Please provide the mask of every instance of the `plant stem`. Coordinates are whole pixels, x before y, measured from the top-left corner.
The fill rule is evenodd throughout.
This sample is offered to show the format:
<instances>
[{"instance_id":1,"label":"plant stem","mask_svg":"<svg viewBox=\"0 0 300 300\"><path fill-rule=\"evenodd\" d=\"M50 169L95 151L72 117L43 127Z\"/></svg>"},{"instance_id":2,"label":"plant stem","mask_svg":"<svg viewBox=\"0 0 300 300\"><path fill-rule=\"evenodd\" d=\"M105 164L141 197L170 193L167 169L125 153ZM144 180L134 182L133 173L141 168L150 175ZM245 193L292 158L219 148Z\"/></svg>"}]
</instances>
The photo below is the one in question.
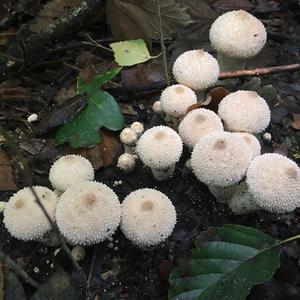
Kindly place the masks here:
<instances>
[{"instance_id":1,"label":"plant stem","mask_svg":"<svg viewBox=\"0 0 300 300\"><path fill-rule=\"evenodd\" d=\"M162 52L163 62L165 77L168 86L170 86L170 83L168 71L168 67L166 53L166 48L164 44L164 40L162 23L161 12L160 4L160 0L157 0L158 14L159 21L160 39L160 43Z\"/></svg>"}]
</instances>

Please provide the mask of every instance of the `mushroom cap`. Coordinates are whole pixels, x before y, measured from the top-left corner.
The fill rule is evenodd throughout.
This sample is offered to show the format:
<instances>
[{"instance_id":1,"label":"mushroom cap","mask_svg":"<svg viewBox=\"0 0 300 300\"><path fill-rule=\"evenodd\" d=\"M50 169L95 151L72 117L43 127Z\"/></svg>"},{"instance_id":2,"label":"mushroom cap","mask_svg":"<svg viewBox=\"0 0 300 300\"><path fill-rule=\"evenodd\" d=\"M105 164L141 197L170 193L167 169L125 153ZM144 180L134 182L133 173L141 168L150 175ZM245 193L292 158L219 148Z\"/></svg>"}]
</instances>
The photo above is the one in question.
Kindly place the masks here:
<instances>
[{"instance_id":1,"label":"mushroom cap","mask_svg":"<svg viewBox=\"0 0 300 300\"><path fill-rule=\"evenodd\" d=\"M154 112L158 114L162 114L163 112L161 105L161 101L155 101L153 104L152 108Z\"/></svg>"},{"instance_id":2,"label":"mushroom cap","mask_svg":"<svg viewBox=\"0 0 300 300\"><path fill-rule=\"evenodd\" d=\"M26 187L14 194L7 203L4 212L4 217L3 221L7 229L13 237L23 240L36 240L40 238L51 229L51 225L40 207L37 203L34 195L29 187ZM46 187L38 186L32 187L51 218L54 220L55 211L58 199L55 193Z\"/></svg>"},{"instance_id":3,"label":"mushroom cap","mask_svg":"<svg viewBox=\"0 0 300 300\"><path fill-rule=\"evenodd\" d=\"M123 153L125 154L120 155L118 159L117 167L126 172L128 172L132 171L135 167L135 159L134 155L127 153Z\"/></svg>"},{"instance_id":4,"label":"mushroom cap","mask_svg":"<svg viewBox=\"0 0 300 300\"><path fill-rule=\"evenodd\" d=\"M87 245L97 243L102 241L113 234L119 225L120 219L120 204L117 196L111 188L102 183L91 181L87 181L71 187L63 193L58 203L56 211L56 219L59 230L71 244Z\"/></svg>"},{"instance_id":5,"label":"mushroom cap","mask_svg":"<svg viewBox=\"0 0 300 300\"><path fill-rule=\"evenodd\" d=\"M131 131L132 130L139 136L143 133L144 129L144 125L140 122L136 121L132 123L130 127Z\"/></svg>"},{"instance_id":6,"label":"mushroom cap","mask_svg":"<svg viewBox=\"0 0 300 300\"><path fill-rule=\"evenodd\" d=\"M254 91L247 91L241 90L230 94L223 98L219 105L218 114L223 121L226 129L230 131L241 131L251 133L257 133L261 132L266 129L270 122L270 110L265 100L261 97Z\"/></svg>"},{"instance_id":7,"label":"mushroom cap","mask_svg":"<svg viewBox=\"0 0 300 300\"><path fill-rule=\"evenodd\" d=\"M168 115L175 117L179 117L184 116L189 106L193 105L193 104L197 103L197 97L194 91L188 87L181 84L175 84L177 85L172 85L163 90L160 99L161 107L164 112Z\"/></svg>"},{"instance_id":8,"label":"mushroom cap","mask_svg":"<svg viewBox=\"0 0 300 300\"><path fill-rule=\"evenodd\" d=\"M277 213L290 212L300 205L300 169L295 162L279 154L273 153L268 153L257 157L252 161L247 172L246 180L248 185L249 192L253 195L254 202L260 207L268 211Z\"/></svg>"},{"instance_id":9,"label":"mushroom cap","mask_svg":"<svg viewBox=\"0 0 300 300\"><path fill-rule=\"evenodd\" d=\"M121 221L121 230L128 239L135 244L141 247L156 245L163 241L171 234L176 223L176 213L174 205L166 195L154 189L145 188L134 191L127 196L122 203L121 208L122 212Z\"/></svg>"},{"instance_id":10,"label":"mushroom cap","mask_svg":"<svg viewBox=\"0 0 300 300\"><path fill-rule=\"evenodd\" d=\"M180 123L178 128L178 132L184 144L188 146L189 148L193 148L199 140L208 134L212 132L219 131L223 131L223 125L221 120L217 114L210 110L201 108L190 111L187 115L186 115Z\"/></svg>"},{"instance_id":11,"label":"mushroom cap","mask_svg":"<svg viewBox=\"0 0 300 300\"><path fill-rule=\"evenodd\" d=\"M132 145L136 142L138 138L137 134L133 129L129 128L125 128L121 131L120 135L120 139L123 144L128 145Z\"/></svg>"},{"instance_id":12,"label":"mushroom cap","mask_svg":"<svg viewBox=\"0 0 300 300\"><path fill-rule=\"evenodd\" d=\"M182 151L183 145L180 136L172 129L166 126L157 126L151 128L144 132L138 142L136 147L136 151L138 155L144 164L149 167L155 169L166 169L170 167L176 163L180 158Z\"/></svg>"},{"instance_id":13,"label":"mushroom cap","mask_svg":"<svg viewBox=\"0 0 300 300\"><path fill-rule=\"evenodd\" d=\"M203 90L215 84L218 79L219 75L219 66L217 60L213 56L206 52L202 50L198 49L199 50L193 50L187 51L182 54L178 56L174 63L173 68L173 74L177 82L187 86L194 90Z\"/></svg>"},{"instance_id":14,"label":"mushroom cap","mask_svg":"<svg viewBox=\"0 0 300 300\"><path fill-rule=\"evenodd\" d=\"M261 146L259 141L254 135L247 133L241 132L237 132L234 134L236 134L243 138L245 141L249 146L252 151L253 155L253 158L257 156L261 155Z\"/></svg>"},{"instance_id":15,"label":"mushroom cap","mask_svg":"<svg viewBox=\"0 0 300 300\"><path fill-rule=\"evenodd\" d=\"M85 158L79 155L65 155L54 162L50 169L49 174L49 179L53 187L58 190L64 191L71 186L80 182L84 181L93 180L94 178L94 170L92 164Z\"/></svg>"},{"instance_id":16,"label":"mushroom cap","mask_svg":"<svg viewBox=\"0 0 300 300\"><path fill-rule=\"evenodd\" d=\"M191 158L191 163L193 171L197 178L202 182L208 185L224 186L229 186L239 182L244 176L252 158L252 153L249 146L247 144L242 138L234 134L227 132L215 132L206 136L199 141L194 148Z\"/></svg>"},{"instance_id":17,"label":"mushroom cap","mask_svg":"<svg viewBox=\"0 0 300 300\"><path fill-rule=\"evenodd\" d=\"M265 28L262 22L252 15L243 10L237 10L235 11L230 11L218 17L211 26L209 35L210 41L214 49L227 56L242 59L246 59L254 56L259 53L265 44L266 43L267 35Z\"/></svg>"}]
</instances>

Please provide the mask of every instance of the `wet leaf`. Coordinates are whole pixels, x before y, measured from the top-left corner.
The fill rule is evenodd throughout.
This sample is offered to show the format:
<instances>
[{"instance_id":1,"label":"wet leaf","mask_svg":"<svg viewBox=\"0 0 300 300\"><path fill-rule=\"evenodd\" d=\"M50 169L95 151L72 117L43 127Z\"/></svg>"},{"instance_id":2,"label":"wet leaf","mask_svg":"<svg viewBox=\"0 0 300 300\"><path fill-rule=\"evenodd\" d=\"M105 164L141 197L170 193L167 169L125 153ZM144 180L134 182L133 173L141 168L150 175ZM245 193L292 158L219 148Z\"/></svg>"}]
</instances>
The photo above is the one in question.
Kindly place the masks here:
<instances>
[{"instance_id":1,"label":"wet leaf","mask_svg":"<svg viewBox=\"0 0 300 300\"><path fill-rule=\"evenodd\" d=\"M2 261L0 261L0 300L4 300L4 279L5 281L4 276L4 267Z\"/></svg>"},{"instance_id":2,"label":"wet leaf","mask_svg":"<svg viewBox=\"0 0 300 300\"><path fill-rule=\"evenodd\" d=\"M159 24L157 1L141 0L108 0L106 6L106 13L109 24L110 23L113 34L119 40L141 39L145 40L147 44L150 44L151 39L159 39ZM176 3L175 0L166 0L160 1L161 9L161 15L164 35L165 39L173 37L174 33L183 28L191 22L190 16L185 12L185 8Z\"/></svg>"},{"instance_id":3,"label":"wet leaf","mask_svg":"<svg viewBox=\"0 0 300 300\"><path fill-rule=\"evenodd\" d=\"M22 100L27 99L29 98L31 93L30 92L28 89L21 87L6 87L4 86L0 88L0 97L1 101L12 100Z\"/></svg>"},{"instance_id":4,"label":"wet leaf","mask_svg":"<svg viewBox=\"0 0 300 300\"><path fill-rule=\"evenodd\" d=\"M4 279L5 277L4 283L5 291L4 295L5 295L4 299L11 300L26 300L24 289L22 285L19 280L14 273L7 268L4 268Z\"/></svg>"},{"instance_id":5,"label":"wet leaf","mask_svg":"<svg viewBox=\"0 0 300 300\"><path fill-rule=\"evenodd\" d=\"M249 11L253 10L255 7L255 5L251 2L248 0L215 0L217 1L213 1L213 2L211 5L216 11L220 13L224 13L228 11L234 10L238 10L240 9L244 10Z\"/></svg>"},{"instance_id":6,"label":"wet leaf","mask_svg":"<svg viewBox=\"0 0 300 300\"><path fill-rule=\"evenodd\" d=\"M66 13L69 9L74 7L78 5L83 1L79 0L51 0L53 1L48 1L38 13L33 23L30 27L30 30L38 33L42 31L47 28L49 24L59 17Z\"/></svg>"},{"instance_id":7,"label":"wet leaf","mask_svg":"<svg viewBox=\"0 0 300 300\"><path fill-rule=\"evenodd\" d=\"M229 95L230 93L226 88L222 87L218 87L211 89L208 93L207 98L203 104L202 102L203 108L209 109L217 113L219 104L225 96Z\"/></svg>"},{"instance_id":8,"label":"wet leaf","mask_svg":"<svg viewBox=\"0 0 300 300\"><path fill-rule=\"evenodd\" d=\"M169 299L180 300L188 299L193 300L244 300L249 293L253 285L262 284L271 278L280 264L280 251L279 247L272 247L277 241L271 237L256 229L249 227L238 225L225 225L222 227L215 228L213 234L210 231L209 240L204 241L201 239L196 240L196 248L192 249L187 260L180 264L180 266L171 273L169 281L171 286L169 292Z\"/></svg>"},{"instance_id":9,"label":"wet leaf","mask_svg":"<svg viewBox=\"0 0 300 300\"><path fill-rule=\"evenodd\" d=\"M141 63L147 61L151 58L150 54L145 43L142 39L136 39L138 40L133 40L120 42L112 43L110 45L114 53L115 61L121 66L130 66Z\"/></svg>"},{"instance_id":10,"label":"wet leaf","mask_svg":"<svg viewBox=\"0 0 300 300\"><path fill-rule=\"evenodd\" d=\"M298 114L292 113L293 119L293 123L291 124L292 128L297 129L295 130L300 130L300 114Z\"/></svg>"},{"instance_id":11,"label":"wet leaf","mask_svg":"<svg viewBox=\"0 0 300 300\"><path fill-rule=\"evenodd\" d=\"M40 289L34 294L31 300L68 300L79 300L80 298L78 293L74 286L71 284L71 280L67 272L62 269L62 267L58 266L53 274L46 283L42 285Z\"/></svg>"},{"instance_id":12,"label":"wet leaf","mask_svg":"<svg viewBox=\"0 0 300 300\"><path fill-rule=\"evenodd\" d=\"M0 176L0 191L12 190L16 190L17 188L14 179L13 175L13 171L10 160L7 154L2 150L0 150L0 171L1 169Z\"/></svg>"},{"instance_id":13,"label":"wet leaf","mask_svg":"<svg viewBox=\"0 0 300 300\"><path fill-rule=\"evenodd\" d=\"M117 131L123 128L124 122L124 117L119 106L113 97L108 93L100 89L102 86L114 77L120 72L121 68L116 68L103 74L96 75L93 79L91 83L86 83L80 76L77 83L77 89L79 94L86 93L88 96L88 103L84 109L75 119L59 128L56 135L56 143L61 144L68 142L72 148L87 147L93 147L101 142L101 137L98 130L103 127L113 131Z\"/></svg>"}]
</instances>

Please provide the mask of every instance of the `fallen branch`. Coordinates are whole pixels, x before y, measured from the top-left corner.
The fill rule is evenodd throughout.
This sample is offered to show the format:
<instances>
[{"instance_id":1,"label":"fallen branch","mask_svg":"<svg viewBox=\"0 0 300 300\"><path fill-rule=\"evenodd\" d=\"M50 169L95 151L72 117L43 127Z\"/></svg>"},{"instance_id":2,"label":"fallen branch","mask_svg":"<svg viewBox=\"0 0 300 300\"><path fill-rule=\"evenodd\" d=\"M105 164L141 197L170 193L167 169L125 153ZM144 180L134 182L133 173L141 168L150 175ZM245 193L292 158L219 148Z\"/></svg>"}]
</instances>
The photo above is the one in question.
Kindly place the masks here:
<instances>
[{"instance_id":1,"label":"fallen branch","mask_svg":"<svg viewBox=\"0 0 300 300\"><path fill-rule=\"evenodd\" d=\"M277 73L290 72L300 70L300 63L294 64L262 68L258 68L250 70L241 70L230 72L225 72L219 74L219 79L236 78L251 76L267 75ZM160 89L167 87L167 83L164 81L157 82L143 85L134 85L124 86L105 89L109 92L114 94L131 93L138 93L147 92ZM177 82L173 79L170 84L174 84Z\"/></svg>"}]
</instances>

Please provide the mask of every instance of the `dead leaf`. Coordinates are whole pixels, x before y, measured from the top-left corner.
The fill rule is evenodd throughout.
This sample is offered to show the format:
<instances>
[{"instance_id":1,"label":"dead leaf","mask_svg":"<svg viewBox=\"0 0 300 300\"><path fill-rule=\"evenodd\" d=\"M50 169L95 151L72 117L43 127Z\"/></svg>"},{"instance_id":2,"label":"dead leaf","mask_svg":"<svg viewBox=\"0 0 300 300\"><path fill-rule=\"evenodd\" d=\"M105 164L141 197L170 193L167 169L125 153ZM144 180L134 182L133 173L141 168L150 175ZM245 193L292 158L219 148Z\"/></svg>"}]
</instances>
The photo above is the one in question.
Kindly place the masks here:
<instances>
[{"instance_id":1,"label":"dead leaf","mask_svg":"<svg viewBox=\"0 0 300 300\"><path fill-rule=\"evenodd\" d=\"M196 103L192 105L187 108L186 112L185 116L186 115L191 111L202 107L202 104L200 103Z\"/></svg>"},{"instance_id":2,"label":"dead leaf","mask_svg":"<svg viewBox=\"0 0 300 300\"><path fill-rule=\"evenodd\" d=\"M106 4L106 13L109 24L110 23L113 34L117 39L124 40L136 39L140 38L144 40L150 45L151 39L159 39L159 23L157 3L156 1L142 0L108 0ZM171 38L174 34L176 32L191 23L191 17L185 12L185 8L181 6L173 0L160 1L163 31L165 39Z\"/></svg>"},{"instance_id":3,"label":"dead leaf","mask_svg":"<svg viewBox=\"0 0 300 300\"><path fill-rule=\"evenodd\" d=\"M80 0L51 0L53 1L48 1L38 13L35 18L34 23L30 26L30 30L34 32L38 33L42 31L47 28L49 24L59 17L66 13L69 9L79 5L82 1Z\"/></svg>"},{"instance_id":4,"label":"dead leaf","mask_svg":"<svg viewBox=\"0 0 300 300\"><path fill-rule=\"evenodd\" d=\"M118 136L107 131L101 129L102 142L93 148L80 148L74 149L67 147L65 151L69 154L77 154L82 156L88 159L92 164L95 170L96 170L102 167L106 167L112 165L116 156L121 150L121 145Z\"/></svg>"},{"instance_id":5,"label":"dead leaf","mask_svg":"<svg viewBox=\"0 0 300 300\"><path fill-rule=\"evenodd\" d=\"M219 104L224 97L230 94L230 93L226 88L222 87L215 87L208 92L207 99L201 104L207 109L209 109L217 113Z\"/></svg>"},{"instance_id":6,"label":"dead leaf","mask_svg":"<svg viewBox=\"0 0 300 300\"><path fill-rule=\"evenodd\" d=\"M10 160L8 156L4 151L0 149L0 171L1 169L0 176L0 190L3 191L12 190L16 190L17 188L14 179L13 175L13 171Z\"/></svg>"},{"instance_id":7,"label":"dead leaf","mask_svg":"<svg viewBox=\"0 0 300 300\"><path fill-rule=\"evenodd\" d=\"M300 114L298 114L292 113L293 119L293 124L292 122L291 127L297 130L300 130Z\"/></svg>"},{"instance_id":8,"label":"dead leaf","mask_svg":"<svg viewBox=\"0 0 300 300\"><path fill-rule=\"evenodd\" d=\"M215 0L211 5L216 11L220 13L224 13L228 11L242 9L248 11L254 10L255 6L253 3L248 0Z\"/></svg>"},{"instance_id":9,"label":"dead leaf","mask_svg":"<svg viewBox=\"0 0 300 300\"><path fill-rule=\"evenodd\" d=\"M14 100L24 100L29 98L31 94L29 90L30 89L28 89L21 87L0 87L0 97L1 101Z\"/></svg>"},{"instance_id":10,"label":"dead leaf","mask_svg":"<svg viewBox=\"0 0 300 300\"><path fill-rule=\"evenodd\" d=\"M16 29L12 27L8 29L0 32L0 45L6 45L8 39L16 34Z\"/></svg>"},{"instance_id":11,"label":"dead leaf","mask_svg":"<svg viewBox=\"0 0 300 300\"><path fill-rule=\"evenodd\" d=\"M123 114L137 116L137 113L132 106L132 105L121 103L119 103L119 105L121 108Z\"/></svg>"},{"instance_id":12,"label":"dead leaf","mask_svg":"<svg viewBox=\"0 0 300 300\"><path fill-rule=\"evenodd\" d=\"M4 300L4 270L2 261L0 261L0 300Z\"/></svg>"}]
</instances>

